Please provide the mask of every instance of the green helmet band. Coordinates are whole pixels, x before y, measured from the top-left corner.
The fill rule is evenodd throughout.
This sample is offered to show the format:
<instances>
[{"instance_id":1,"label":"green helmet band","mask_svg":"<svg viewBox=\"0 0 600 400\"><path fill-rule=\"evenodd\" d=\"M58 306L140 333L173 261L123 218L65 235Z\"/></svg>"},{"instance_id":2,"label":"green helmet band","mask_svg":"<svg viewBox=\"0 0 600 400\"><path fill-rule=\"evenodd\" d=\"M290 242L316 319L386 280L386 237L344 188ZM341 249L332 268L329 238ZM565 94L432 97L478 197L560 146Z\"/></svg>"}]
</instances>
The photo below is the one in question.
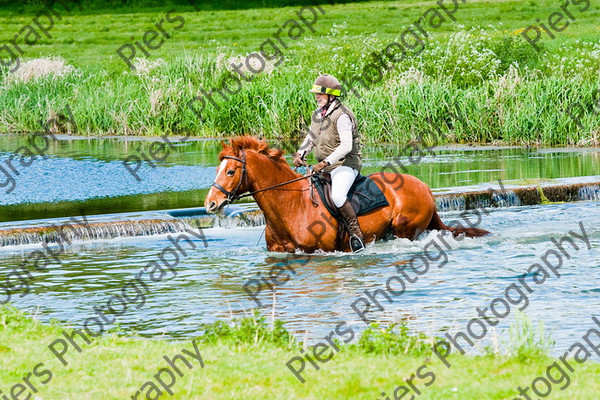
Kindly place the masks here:
<instances>
[{"instance_id":1,"label":"green helmet band","mask_svg":"<svg viewBox=\"0 0 600 400\"><path fill-rule=\"evenodd\" d=\"M323 86L315 85L314 85L310 92L314 93L318 93L332 95L340 97L341 95L341 90L339 89L328 88Z\"/></svg>"}]
</instances>

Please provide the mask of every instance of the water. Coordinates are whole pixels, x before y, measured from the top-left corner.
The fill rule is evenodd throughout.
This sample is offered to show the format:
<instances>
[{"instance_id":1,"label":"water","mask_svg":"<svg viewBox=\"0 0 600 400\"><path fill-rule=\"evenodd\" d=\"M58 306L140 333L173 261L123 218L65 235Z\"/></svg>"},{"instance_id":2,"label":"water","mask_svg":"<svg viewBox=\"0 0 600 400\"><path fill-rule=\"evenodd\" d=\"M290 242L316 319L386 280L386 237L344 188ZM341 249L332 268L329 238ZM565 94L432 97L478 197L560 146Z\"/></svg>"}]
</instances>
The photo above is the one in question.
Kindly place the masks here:
<instances>
[{"instance_id":1,"label":"water","mask_svg":"<svg viewBox=\"0 0 600 400\"><path fill-rule=\"evenodd\" d=\"M27 136L13 135L0 135L0 165L14 178L14 189L7 194L12 185L8 184L4 173L0 174L0 205L0 221L6 221L80 215L83 209L87 215L105 213L192 207L201 205L215 174L221 144L220 140L192 140L176 143L164 161L150 163L142 161L137 174L139 181L122 165L126 157L147 155L153 142L161 139L78 138L64 137L50 144L45 152L47 160L38 156L26 167L21 165L16 157L14 163L19 174L12 173L6 164L13 153L22 146L28 146ZM551 149L498 147L441 147L415 164L417 160L408 156L404 146L366 146L363 174L377 172L389 162L396 168L418 177L434 189L441 188L470 186L499 181L548 179L596 175L600 169L600 149ZM277 141L276 145L290 152L297 148L297 143Z\"/></svg>"},{"instance_id":2,"label":"water","mask_svg":"<svg viewBox=\"0 0 600 400\"><path fill-rule=\"evenodd\" d=\"M23 146L29 147L26 136L0 135L0 164L5 172L0 175L0 206L0 219L5 221L80 214L82 209L88 214L174 208L197 206L201 203L213 178L214 170L213 166L217 159L215 143L211 142L210 162L205 156L206 143L197 140L178 144L163 162L149 163L141 160L137 172L135 160L128 163L135 174L130 173L123 163L128 156L141 157L140 153L148 154L152 140L91 139L67 138L52 143L46 152L47 158L37 157L32 161L26 159L27 166L22 165L16 157L12 163L18 172L11 171L8 161L15 151ZM6 183L7 172L13 178L13 183ZM19 155L25 151L20 149Z\"/></svg>"},{"instance_id":3,"label":"water","mask_svg":"<svg viewBox=\"0 0 600 400\"><path fill-rule=\"evenodd\" d=\"M433 335L463 330L468 320L477 316L476 307L485 307L553 246L550 239L565 236L569 230L578 232L581 220L593 247L571 252L561 271L563 276L549 278L544 284L535 286L525 310L534 322L542 321L557 342L556 353L563 351L584 333L600 303L600 202L585 202L492 209L480 226L493 232L489 237L457 241L446 237L452 249L448 251L448 263L442 268L433 267L391 303L378 296L385 311L373 309L367 317L385 324L404 320L411 329ZM140 211L139 218L150 218L142 211L199 206L214 176L220 143L216 141L190 141L180 144L164 162L140 167L140 184L123 167L122 160L140 149L147 152L149 141L73 138L52 143L47 160L36 159L31 166L21 169L13 192L0 191L0 217L2 228L31 226L28 220L58 216L103 214L109 212ZM170 272L159 282L146 281L148 289L143 302L129 291L132 300L117 321L123 330L139 332L142 336L179 338L197 336L203 323L248 314L256 305L243 290L245 281L266 273L286 256L267 252L263 234L264 226L240 227L223 221L219 227L203 230L205 240L194 237L195 248L179 258L175 276ZM320 254L305 263L306 255L294 254L292 264L297 273L290 281L276 289L275 316L302 340L318 341L343 320L358 330L366 327L350 306L366 290L384 289L386 280L396 274L395 264L408 262L438 233L411 241L399 239L371 244L363 254ZM54 318L77 327L94 314L93 306L101 307L149 263L171 244L167 235L78 242L64 248L50 245L58 260L47 253L48 269L32 272L32 281L12 295L11 303L47 321ZM599 173L600 149L470 148L443 148L414 165L403 155L397 160L436 190L486 187L499 179L520 183L542 184L539 179L574 178L578 181ZM26 260L42 262L40 244L0 247L0 286L7 274ZM364 173L376 172L402 152L401 148L390 146L367 147ZM0 136L0 166L26 141L22 136ZM266 290L258 296L267 315L274 306L271 291ZM513 313L495 329L504 338ZM444 222L460 217L457 212L443 212ZM596 199L598 191L591 191L588 197ZM0 302L7 298L0 289Z\"/></svg>"},{"instance_id":4,"label":"water","mask_svg":"<svg viewBox=\"0 0 600 400\"><path fill-rule=\"evenodd\" d=\"M580 239L573 238L581 250L569 249L571 260L565 260L561 278L551 277L543 284L534 286L526 312L534 322L542 321L557 342L556 351L564 350L585 332L600 303L600 202L582 202L552 205L493 209L480 225L494 233L489 237L456 241L446 236L452 248L448 253L448 263L440 269L433 261L430 270L391 303L379 296L384 311L372 309L367 318L386 323L405 321L411 329L439 335L447 329L454 333L465 328L467 322L478 315L474 308L487 306L546 252L554 246L550 239L567 235L569 230L582 235L578 224L581 220L592 245L591 251ZM125 331L138 331L142 336L189 337L197 335L203 323L248 314L256 305L243 290L244 283L260 272L264 274L285 256L266 252L264 237L260 239L263 227L228 229L220 227L204 230L207 242L195 238L196 249L181 257L176 269L178 275L168 274L162 282L148 282L149 290L142 306L140 300L131 302L127 311L117 321ZM295 254L292 264L298 272L290 281L276 289L275 316L301 339L317 340L327 334L338 322L345 321L358 331L365 326L350 305L367 290L384 289L386 280L396 274L395 265L422 253L422 248L435 236L431 234L413 242L401 239L371 244L363 254L355 255L337 253L317 255L308 264L301 262L307 255ZM92 306L103 306L112 295L121 293L123 285L170 245L166 235L80 243L68 248L60 257L63 266L54 263L46 271L34 273L29 294L12 300L18 308L39 314L44 321L54 318L79 326L93 314ZM36 246L3 249L0 268L6 271L29 257ZM258 296L267 315L272 311L272 291L266 290ZM501 322L497 329L498 335L507 328L514 312ZM457 213L443 213L442 218L447 221L458 217ZM478 349L489 343L483 340Z\"/></svg>"}]
</instances>

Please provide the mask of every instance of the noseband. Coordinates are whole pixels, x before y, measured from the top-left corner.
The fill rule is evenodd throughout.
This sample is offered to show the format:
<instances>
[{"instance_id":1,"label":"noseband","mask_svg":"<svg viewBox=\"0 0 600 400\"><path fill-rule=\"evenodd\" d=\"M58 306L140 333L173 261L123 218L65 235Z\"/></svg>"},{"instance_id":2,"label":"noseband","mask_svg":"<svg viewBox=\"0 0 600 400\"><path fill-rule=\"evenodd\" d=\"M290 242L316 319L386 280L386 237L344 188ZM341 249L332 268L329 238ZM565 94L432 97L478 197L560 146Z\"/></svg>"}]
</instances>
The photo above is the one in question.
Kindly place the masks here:
<instances>
[{"instance_id":1,"label":"noseband","mask_svg":"<svg viewBox=\"0 0 600 400\"><path fill-rule=\"evenodd\" d=\"M243 158L239 158L231 156L224 156L223 158L227 159L231 159L242 163L242 173L239 181L236 187L231 191L226 190L225 188L215 182L214 181L212 185L220 191L227 196L227 201L230 203L242 197L237 195L237 191L238 191L246 175L246 158L245 153L242 149L241 153Z\"/></svg>"}]
</instances>

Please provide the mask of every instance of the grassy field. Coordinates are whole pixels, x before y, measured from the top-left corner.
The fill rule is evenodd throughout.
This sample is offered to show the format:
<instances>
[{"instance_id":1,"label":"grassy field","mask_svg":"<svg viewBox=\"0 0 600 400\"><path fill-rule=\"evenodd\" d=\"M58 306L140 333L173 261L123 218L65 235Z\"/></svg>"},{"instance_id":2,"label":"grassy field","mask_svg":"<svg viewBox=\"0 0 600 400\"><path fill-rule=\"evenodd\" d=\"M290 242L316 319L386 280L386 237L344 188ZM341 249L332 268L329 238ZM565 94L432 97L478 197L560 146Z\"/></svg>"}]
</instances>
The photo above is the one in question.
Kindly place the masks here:
<instances>
[{"instance_id":1,"label":"grassy field","mask_svg":"<svg viewBox=\"0 0 600 400\"><path fill-rule=\"evenodd\" d=\"M39 132L41 120L56 119L51 130L84 134L118 134L133 135L188 134L209 137L248 133L280 138L300 136L316 104L307 90L320 72L332 73L346 83L365 75L365 67L392 42L399 42L404 31L436 4L432 2L411 2L405 0L324 5L310 31L306 24L292 32L299 37L292 41L283 30L284 45L265 47L273 59L263 72L253 75L234 95L213 95L214 104L202 92L222 90L232 61L241 62L270 38L290 19L298 20L299 6L237 10L217 10L219 3L203 2L196 8L176 2L161 6L122 2L106 9L99 3L82 3L80 11L74 4L69 12L56 5L62 19L31 45L27 44L24 29L42 6L0 6L1 42L18 54L10 40L22 32L16 40L23 52L19 69L9 63L8 49L0 53L5 66L0 68L0 132ZM569 4L560 26L569 21L569 27L559 32L547 27L549 15L562 9L557 1L472 1L461 4L455 15L456 23L446 16L444 23L428 14L427 38L423 51L388 65L380 80L347 95L346 101L357 115L367 140L401 143L422 137L428 142L547 144L595 145L600 143L600 106L598 102L600 83L600 10L597 5ZM169 37L156 51L134 46L169 13L172 23L162 23ZM555 38L540 29L539 52L520 33L539 19ZM196 95L205 100L205 107L196 102L196 114L185 105ZM116 51L126 45L122 52L138 68L134 73ZM572 104L578 104L570 113L582 116L577 121L566 113ZM60 59L31 62L27 60L60 57ZM68 106L76 124L69 123Z\"/></svg>"},{"instance_id":2,"label":"grassy field","mask_svg":"<svg viewBox=\"0 0 600 400\"><path fill-rule=\"evenodd\" d=\"M307 381L301 384L284 365L288 359L300 354L297 345L279 324L275 330L270 330L268 323L261 319L248 318L237 321L235 326L223 324L209 326L205 334L195 339L204 367L198 361L191 369L178 360L183 376L176 376L172 389L174 399L380 399L382 391L391 398L398 385L410 386L404 382L425 363L420 376L412 382L417 391L400 398L408 399L412 395L419 399L512 399L518 396L517 388L529 386L534 379L545 374L546 367L555 361L530 346L512 356L450 356L451 368L447 367L427 350L427 346L402 331L394 335L374 328L369 340L364 339L354 345L346 345L317 371L308 366L303 376ZM6 393L20 383L27 389L23 379L28 376L29 383L37 389L36 399L130 399L145 382L153 381L159 389L164 389L154 377L161 368L168 366L163 358L183 354L183 349L194 352L192 340L176 342L109 335L104 335L87 345L77 336L81 354L72 346L63 357L69 365L65 366L47 349L50 343L60 337L64 328L58 325L45 325L11 308L3 308L0 312L0 390ZM600 372L600 365L588 362L576 366L574 372L569 373L569 386L565 380L553 386L552 399L588 400L596 397L600 386L597 377ZM168 374L163 373L163 381L169 384ZM141 392L149 390L147 385Z\"/></svg>"}]
</instances>

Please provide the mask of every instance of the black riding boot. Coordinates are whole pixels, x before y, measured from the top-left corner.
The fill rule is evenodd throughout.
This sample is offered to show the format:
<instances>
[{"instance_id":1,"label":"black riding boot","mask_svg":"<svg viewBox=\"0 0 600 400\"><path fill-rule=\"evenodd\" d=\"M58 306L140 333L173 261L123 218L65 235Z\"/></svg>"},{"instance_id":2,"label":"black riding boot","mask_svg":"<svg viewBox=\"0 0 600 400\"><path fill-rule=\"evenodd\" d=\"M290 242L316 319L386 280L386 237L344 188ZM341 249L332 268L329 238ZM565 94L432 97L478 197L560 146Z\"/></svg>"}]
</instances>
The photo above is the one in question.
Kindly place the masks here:
<instances>
[{"instance_id":1,"label":"black riding boot","mask_svg":"<svg viewBox=\"0 0 600 400\"><path fill-rule=\"evenodd\" d=\"M349 229L350 233L350 246L353 252L357 252L362 251L365 247L363 241L363 237L357 218L356 214L350 202L346 201L338 210L346 223Z\"/></svg>"}]
</instances>

